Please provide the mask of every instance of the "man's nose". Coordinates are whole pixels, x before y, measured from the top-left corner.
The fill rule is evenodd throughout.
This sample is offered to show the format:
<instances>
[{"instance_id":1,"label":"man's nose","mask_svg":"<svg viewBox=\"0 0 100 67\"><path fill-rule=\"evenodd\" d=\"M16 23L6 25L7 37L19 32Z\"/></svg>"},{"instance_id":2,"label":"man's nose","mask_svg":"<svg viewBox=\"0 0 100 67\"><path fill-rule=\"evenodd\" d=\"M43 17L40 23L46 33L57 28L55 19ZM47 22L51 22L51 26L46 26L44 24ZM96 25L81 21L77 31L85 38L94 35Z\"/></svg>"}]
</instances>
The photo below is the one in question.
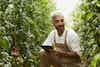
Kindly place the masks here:
<instances>
[{"instance_id":1,"label":"man's nose","mask_svg":"<svg viewBox=\"0 0 100 67\"><path fill-rule=\"evenodd\" d=\"M63 22L59 21L59 25L63 25Z\"/></svg>"}]
</instances>

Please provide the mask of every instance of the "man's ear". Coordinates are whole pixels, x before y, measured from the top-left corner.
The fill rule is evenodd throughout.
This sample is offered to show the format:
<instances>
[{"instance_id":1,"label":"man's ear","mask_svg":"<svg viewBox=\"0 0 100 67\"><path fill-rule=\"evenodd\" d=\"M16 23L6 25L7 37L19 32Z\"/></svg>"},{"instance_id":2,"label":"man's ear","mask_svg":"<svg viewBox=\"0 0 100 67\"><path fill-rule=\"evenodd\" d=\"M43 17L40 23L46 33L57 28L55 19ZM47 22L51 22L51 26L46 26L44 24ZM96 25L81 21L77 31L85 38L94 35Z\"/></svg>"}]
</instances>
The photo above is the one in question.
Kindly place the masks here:
<instances>
[{"instance_id":1,"label":"man's ear","mask_svg":"<svg viewBox=\"0 0 100 67\"><path fill-rule=\"evenodd\" d=\"M54 22L52 20L52 25L55 26Z\"/></svg>"},{"instance_id":2,"label":"man's ear","mask_svg":"<svg viewBox=\"0 0 100 67\"><path fill-rule=\"evenodd\" d=\"M55 28L53 21L51 25L54 30Z\"/></svg>"}]
</instances>

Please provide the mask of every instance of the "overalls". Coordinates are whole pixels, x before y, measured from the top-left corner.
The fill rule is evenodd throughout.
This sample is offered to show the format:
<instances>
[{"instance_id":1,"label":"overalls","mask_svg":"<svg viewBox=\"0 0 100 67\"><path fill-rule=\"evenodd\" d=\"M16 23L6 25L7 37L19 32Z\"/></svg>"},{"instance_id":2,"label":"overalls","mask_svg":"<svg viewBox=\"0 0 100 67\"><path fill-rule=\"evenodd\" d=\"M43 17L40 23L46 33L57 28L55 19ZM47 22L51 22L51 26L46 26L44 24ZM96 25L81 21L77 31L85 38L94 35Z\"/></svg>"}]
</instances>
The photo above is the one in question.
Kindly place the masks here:
<instances>
[{"instance_id":1,"label":"overalls","mask_svg":"<svg viewBox=\"0 0 100 67\"><path fill-rule=\"evenodd\" d=\"M80 58L73 57L69 57L62 54L59 54L59 52L56 52L48 53L44 51L40 53L40 67L50 67L51 64L53 67L80 67ZM54 39L55 47L59 49L64 52L70 51L67 45L66 38L67 34L67 30L65 33L65 39L64 44L58 43L56 43L56 37L55 39L56 34L54 35Z\"/></svg>"}]
</instances>

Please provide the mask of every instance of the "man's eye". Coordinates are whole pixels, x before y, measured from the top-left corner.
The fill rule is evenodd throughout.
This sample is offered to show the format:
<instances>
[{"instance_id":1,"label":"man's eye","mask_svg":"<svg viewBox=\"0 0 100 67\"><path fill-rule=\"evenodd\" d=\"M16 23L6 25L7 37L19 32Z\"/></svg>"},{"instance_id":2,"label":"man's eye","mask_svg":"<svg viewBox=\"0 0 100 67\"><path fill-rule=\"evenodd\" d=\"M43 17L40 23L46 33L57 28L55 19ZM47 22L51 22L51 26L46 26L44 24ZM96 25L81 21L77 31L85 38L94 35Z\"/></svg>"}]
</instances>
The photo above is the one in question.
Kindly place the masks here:
<instances>
[{"instance_id":1,"label":"man's eye","mask_svg":"<svg viewBox=\"0 0 100 67\"><path fill-rule=\"evenodd\" d=\"M54 21L57 23L60 21L58 20Z\"/></svg>"},{"instance_id":2,"label":"man's eye","mask_svg":"<svg viewBox=\"0 0 100 67\"><path fill-rule=\"evenodd\" d=\"M61 19L61 22L64 22L64 19Z\"/></svg>"}]
</instances>

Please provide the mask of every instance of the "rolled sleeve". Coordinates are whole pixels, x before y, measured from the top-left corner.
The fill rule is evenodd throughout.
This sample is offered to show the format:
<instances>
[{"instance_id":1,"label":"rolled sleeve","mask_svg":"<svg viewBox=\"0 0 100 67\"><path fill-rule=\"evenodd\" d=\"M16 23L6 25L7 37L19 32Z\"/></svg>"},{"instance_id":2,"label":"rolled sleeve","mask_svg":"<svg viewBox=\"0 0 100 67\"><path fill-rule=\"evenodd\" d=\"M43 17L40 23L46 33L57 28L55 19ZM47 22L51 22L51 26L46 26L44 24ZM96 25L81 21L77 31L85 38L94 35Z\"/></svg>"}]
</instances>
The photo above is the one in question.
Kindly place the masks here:
<instances>
[{"instance_id":1,"label":"rolled sleeve","mask_svg":"<svg viewBox=\"0 0 100 67\"><path fill-rule=\"evenodd\" d=\"M50 33L47 38L42 45L47 45L45 46L49 45L47 46L52 46L53 40L54 40L53 35L54 37L54 31L50 32Z\"/></svg>"},{"instance_id":2,"label":"rolled sleeve","mask_svg":"<svg viewBox=\"0 0 100 67\"><path fill-rule=\"evenodd\" d=\"M68 32L68 45L71 49L71 50L75 52L79 55L80 55L80 40L78 36L75 31L71 30Z\"/></svg>"}]
</instances>

